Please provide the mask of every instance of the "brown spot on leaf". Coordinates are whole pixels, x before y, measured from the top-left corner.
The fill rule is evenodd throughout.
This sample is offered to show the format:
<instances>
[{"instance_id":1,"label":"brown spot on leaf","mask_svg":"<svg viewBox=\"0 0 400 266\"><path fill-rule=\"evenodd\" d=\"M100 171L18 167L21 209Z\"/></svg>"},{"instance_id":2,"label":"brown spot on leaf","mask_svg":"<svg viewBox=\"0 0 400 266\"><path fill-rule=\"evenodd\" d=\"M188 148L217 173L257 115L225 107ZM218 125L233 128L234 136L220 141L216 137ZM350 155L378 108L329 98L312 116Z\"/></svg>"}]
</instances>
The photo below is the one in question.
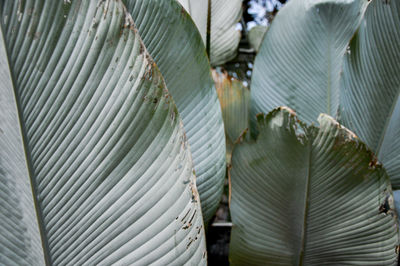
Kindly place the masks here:
<instances>
[{"instance_id":1,"label":"brown spot on leaf","mask_svg":"<svg viewBox=\"0 0 400 266\"><path fill-rule=\"evenodd\" d=\"M369 163L368 168L372 170L377 169L375 168L380 168L383 166L378 162L378 158L377 160L376 156L373 156L371 161Z\"/></svg>"},{"instance_id":2,"label":"brown spot on leaf","mask_svg":"<svg viewBox=\"0 0 400 266\"><path fill-rule=\"evenodd\" d=\"M190 208L181 220L181 222L183 222L185 218L186 218L189 213L191 209Z\"/></svg>"},{"instance_id":3,"label":"brown spot on leaf","mask_svg":"<svg viewBox=\"0 0 400 266\"><path fill-rule=\"evenodd\" d=\"M186 249L188 249L191 244L192 244L194 240L192 239L190 239L188 244L187 245Z\"/></svg>"},{"instance_id":4,"label":"brown spot on leaf","mask_svg":"<svg viewBox=\"0 0 400 266\"><path fill-rule=\"evenodd\" d=\"M144 53L145 49L144 45L141 41L140 43L140 48L139 53L142 54Z\"/></svg>"},{"instance_id":5,"label":"brown spot on leaf","mask_svg":"<svg viewBox=\"0 0 400 266\"><path fill-rule=\"evenodd\" d=\"M193 219L197 211L196 209L193 213L193 214L190 220L189 221L190 226L191 224Z\"/></svg>"}]
</instances>

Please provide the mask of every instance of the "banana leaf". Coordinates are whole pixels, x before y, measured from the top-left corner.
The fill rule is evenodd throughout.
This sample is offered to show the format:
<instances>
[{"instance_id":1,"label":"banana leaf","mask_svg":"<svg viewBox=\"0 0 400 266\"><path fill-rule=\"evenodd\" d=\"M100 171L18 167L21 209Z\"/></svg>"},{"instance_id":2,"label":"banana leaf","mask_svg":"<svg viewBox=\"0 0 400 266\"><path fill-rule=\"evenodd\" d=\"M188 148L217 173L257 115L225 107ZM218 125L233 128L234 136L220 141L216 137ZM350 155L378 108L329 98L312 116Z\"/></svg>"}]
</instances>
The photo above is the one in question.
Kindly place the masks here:
<instances>
[{"instance_id":1,"label":"banana leaf","mask_svg":"<svg viewBox=\"0 0 400 266\"><path fill-rule=\"evenodd\" d=\"M266 115L258 115L259 134L256 140L248 138L248 134L243 135L241 143L236 145L233 153L231 175L231 214L233 223L230 248L230 265L397 265L398 249L398 232L390 181L384 169L377 163L374 155L353 133L339 124L328 115L321 115L318 119L320 126L307 126L298 120L294 112L287 108L279 108Z\"/></svg>"},{"instance_id":2,"label":"banana leaf","mask_svg":"<svg viewBox=\"0 0 400 266\"><path fill-rule=\"evenodd\" d=\"M165 79L167 87L174 99L182 119L191 149L204 218L207 224L215 213L221 198L225 174L225 152L226 154L224 128L220 106L212 78L211 71L204 46L196 27L184 9L174 0L148 0L144 1L126 0L128 10L130 11L141 36L150 54L154 59Z\"/></svg>"},{"instance_id":3,"label":"banana leaf","mask_svg":"<svg viewBox=\"0 0 400 266\"><path fill-rule=\"evenodd\" d=\"M0 165L1 179L0 264L13 265L61 265L162 264L168 265L206 264L206 254L203 222L190 151L178 111L152 58L148 53L126 8L118 1L1 1L1 33L0 48L1 98L6 108L1 117Z\"/></svg>"}]
</instances>

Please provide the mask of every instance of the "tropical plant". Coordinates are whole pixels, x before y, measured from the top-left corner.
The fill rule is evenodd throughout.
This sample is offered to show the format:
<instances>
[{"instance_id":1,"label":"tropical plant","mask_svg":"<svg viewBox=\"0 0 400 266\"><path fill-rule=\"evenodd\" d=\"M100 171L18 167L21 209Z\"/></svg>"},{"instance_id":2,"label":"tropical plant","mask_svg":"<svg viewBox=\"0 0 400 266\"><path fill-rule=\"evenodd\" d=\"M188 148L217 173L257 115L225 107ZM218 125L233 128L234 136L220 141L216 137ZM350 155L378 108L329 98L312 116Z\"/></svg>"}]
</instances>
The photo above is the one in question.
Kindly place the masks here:
<instances>
[{"instance_id":1,"label":"tropical plant","mask_svg":"<svg viewBox=\"0 0 400 266\"><path fill-rule=\"evenodd\" d=\"M399 149L395 140L400 136L399 103L400 80L397 74L399 57L400 1L309 1L291 0L278 14L267 32L256 59L251 87L251 136L244 134L240 143L234 148L231 173L232 187L231 212L233 224L230 254L231 264L277 264L293 265L324 264L397 265L398 230L390 183L385 171L375 156L363 142L368 144L382 161L396 189L399 160ZM325 114L319 117L320 127L308 126L298 121L294 112L285 108L278 109L265 116L256 113L265 112L283 104L298 110L299 118L309 123L313 123L319 113L339 114L338 119L357 133L358 137Z\"/></svg>"},{"instance_id":2,"label":"tropical plant","mask_svg":"<svg viewBox=\"0 0 400 266\"><path fill-rule=\"evenodd\" d=\"M400 189L400 144L398 140L400 136L400 75L400 46L400 1L395 0L391 1L374 1L370 3L365 15L363 22L351 42L343 64L343 75L341 80L340 119L345 125L353 130L375 153L387 171L394 189Z\"/></svg>"},{"instance_id":3,"label":"tropical plant","mask_svg":"<svg viewBox=\"0 0 400 266\"><path fill-rule=\"evenodd\" d=\"M135 24L148 29L142 31L143 36L154 33L149 27L160 29L153 21L132 20L131 14L148 14L141 9L142 1L129 1L127 10L121 1L44 1L2 1L1 6L2 37L1 42L1 96L3 109L1 121L1 181L2 187L1 200L2 216L0 246L1 262L10 265L70 264L185 264L206 264L206 256L203 219L194 176L195 170L198 177L197 183L201 188L202 180L206 197L203 202L205 213L216 207L221 193L225 167L225 144L221 114L203 44L188 15L175 2L155 1L143 3L149 11L159 10L171 16L158 18L174 22L179 30L174 32L186 42L177 47L173 42L164 53L170 56L158 58L156 40L167 41L160 36L140 37ZM169 61L187 59L184 71L177 69L173 73ZM165 82L152 58L156 59L168 78ZM178 106L178 111L165 83L171 87ZM175 58L178 52L190 57ZM190 149L196 162L194 169ZM190 138L187 143L184 128ZM186 124L182 127L181 116ZM151 44L144 45L150 38Z\"/></svg>"},{"instance_id":4,"label":"tropical plant","mask_svg":"<svg viewBox=\"0 0 400 266\"><path fill-rule=\"evenodd\" d=\"M126 0L127 7L136 24L148 51L154 59L163 74L167 87L173 96L182 119L191 149L203 213L205 223L208 223L214 214L220 200L223 188L225 172L225 139L223 122L221 114L221 109L215 89L205 49L200 36L189 16L182 7L174 0L154 0L138 1Z\"/></svg>"},{"instance_id":5,"label":"tropical plant","mask_svg":"<svg viewBox=\"0 0 400 266\"><path fill-rule=\"evenodd\" d=\"M226 164L229 168L232 227L230 258L232 265L315 265L326 264L393 265L397 263L399 238L390 178L396 189L398 180L400 121L399 79L400 0L292 0L277 14L264 37L252 44L258 52L250 90L225 72L211 71L210 65L220 65L235 57L240 36L235 27L241 13L241 1L211 0L203 1L181 0L17 1L5 0L0 3L0 87L2 111L0 117L0 264L11 265L69 264L202 265L207 263L205 230L210 223L223 192ZM265 28L251 38L264 36ZM319 127L313 124L318 116Z\"/></svg>"},{"instance_id":6,"label":"tropical plant","mask_svg":"<svg viewBox=\"0 0 400 266\"><path fill-rule=\"evenodd\" d=\"M240 31L236 30L236 25L240 18L242 11L242 0L178 0L186 9L193 19L202 37L203 41L206 46L209 56L211 65L215 66L220 65L236 57L238 45L240 40Z\"/></svg>"},{"instance_id":7,"label":"tropical plant","mask_svg":"<svg viewBox=\"0 0 400 266\"><path fill-rule=\"evenodd\" d=\"M399 75L400 67L398 63L400 56L398 45L400 37L399 1L357 1L293 1L279 12L267 34L256 60L252 80L252 94L251 117L254 122L257 112L267 112L281 105L286 105L296 110L298 117L308 123L313 123L320 113L326 113L332 116L339 114L338 119L356 133L377 155L387 169L395 188L397 188L400 158L399 147L395 140L400 136L399 113L400 80ZM292 19L293 13L297 13L296 20Z\"/></svg>"},{"instance_id":8,"label":"tropical plant","mask_svg":"<svg viewBox=\"0 0 400 266\"><path fill-rule=\"evenodd\" d=\"M389 178L381 167L369 165L376 159L372 152L350 131L342 127L332 118L323 114L319 118L320 127L306 126L298 120L294 112L286 108L279 108L266 116L259 114L257 123L259 134L256 140L249 139L247 134L242 136L242 142L235 147L232 159L231 181L232 185L232 198L230 203L233 226L230 250L231 265L323 265L328 264L393 265L397 263L396 247L398 243L397 226Z\"/></svg>"}]
</instances>

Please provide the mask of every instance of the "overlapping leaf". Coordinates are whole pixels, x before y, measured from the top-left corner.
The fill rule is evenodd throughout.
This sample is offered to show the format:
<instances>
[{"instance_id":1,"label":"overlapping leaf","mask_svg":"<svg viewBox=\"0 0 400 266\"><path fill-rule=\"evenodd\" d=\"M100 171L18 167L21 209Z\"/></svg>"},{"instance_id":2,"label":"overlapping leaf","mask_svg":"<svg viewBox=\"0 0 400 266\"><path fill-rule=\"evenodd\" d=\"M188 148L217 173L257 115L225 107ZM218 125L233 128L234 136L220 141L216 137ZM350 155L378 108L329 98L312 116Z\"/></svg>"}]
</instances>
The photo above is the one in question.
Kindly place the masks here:
<instances>
[{"instance_id":1,"label":"overlapping leaf","mask_svg":"<svg viewBox=\"0 0 400 266\"><path fill-rule=\"evenodd\" d=\"M266 26L258 25L254 27L250 29L250 30L248 33L248 39L250 47L252 47L257 53L259 49L265 34L266 34L268 27Z\"/></svg>"},{"instance_id":2,"label":"overlapping leaf","mask_svg":"<svg viewBox=\"0 0 400 266\"><path fill-rule=\"evenodd\" d=\"M230 76L226 73L219 73L215 70L213 70L213 78L215 82L218 95L221 105L225 129L227 145L227 162L230 164L233 146L236 141L244 130L248 128L248 116L250 96L250 90L244 86L242 82Z\"/></svg>"},{"instance_id":3,"label":"overlapping leaf","mask_svg":"<svg viewBox=\"0 0 400 266\"><path fill-rule=\"evenodd\" d=\"M349 51L345 58L342 81L341 106L341 118L344 124L355 132L376 154L387 170L394 188L400 188L400 133L400 45L400 0L391 0L389 1L372 1L367 10L363 21L357 33L351 42Z\"/></svg>"},{"instance_id":4,"label":"overlapping leaf","mask_svg":"<svg viewBox=\"0 0 400 266\"><path fill-rule=\"evenodd\" d=\"M210 63L215 66L220 65L236 57L236 55L240 38L240 32L236 29L236 25L240 19L242 12L242 0L211 0L210 39Z\"/></svg>"},{"instance_id":5,"label":"overlapping leaf","mask_svg":"<svg viewBox=\"0 0 400 266\"><path fill-rule=\"evenodd\" d=\"M201 38L189 16L181 6L174 0L149 0L143 1L127 0L128 8L132 15L147 48L149 52L159 67L165 79L167 86L175 101L182 118L192 153L204 219L207 223L214 214L221 197L225 173L225 137L221 109L212 79L210 67Z\"/></svg>"},{"instance_id":6,"label":"overlapping leaf","mask_svg":"<svg viewBox=\"0 0 400 266\"><path fill-rule=\"evenodd\" d=\"M179 115L159 72L143 45L130 17L120 1L104 1L8 1L2 2L2 31L5 39L16 98L19 108L29 171L36 198L47 263L71 265L152 264L178 265L206 263L205 243L202 217L193 172L191 157ZM11 152L7 157L2 151L2 162L12 161L18 152L19 135L12 140L1 141L1 150ZM26 256L23 249L17 252L14 247L12 255L7 250L1 253L18 264L21 260L13 258ZM0 124L15 124L16 114L7 112ZM2 92L10 94L10 82L1 84ZM16 182L27 184L26 174L20 173ZM29 191L21 191L16 197L20 198L29 197ZM3 233L11 228L1 223L2 237L9 237ZM2 179L8 181L13 173L8 171ZM21 234L16 225L11 234ZM25 214L24 206L14 210L20 212ZM14 211L13 205L5 205L10 212ZM2 165L2 172L10 169ZM2 62L2 73L6 65ZM6 126L7 130L16 130Z\"/></svg>"},{"instance_id":7,"label":"overlapping leaf","mask_svg":"<svg viewBox=\"0 0 400 266\"><path fill-rule=\"evenodd\" d=\"M212 66L220 65L232 59L236 56L238 46L240 39L240 32L236 28L236 24L240 19L242 11L242 0L177 0L182 4L193 19L202 37L204 44L207 45L207 38L210 38L210 61ZM210 32L208 33L207 24L209 20L209 28ZM209 7L209 3L211 3L211 7Z\"/></svg>"},{"instance_id":8,"label":"overlapping leaf","mask_svg":"<svg viewBox=\"0 0 400 266\"><path fill-rule=\"evenodd\" d=\"M214 0L177 0L185 9L190 15L196 25L196 26L199 31L204 44L205 46L207 42L207 32L208 10L209 10L208 6L209 2L210 2Z\"/></svg>"},{"instance_id":9,"label":"overlapping leaf","mask_svg":"<svg viewBox=\"0 0 400 266\"><path fill-rule=\"evenodd\" d=\"M296 110L300 118L309 123L313 122L320 113L326 113L332 115L336 115L339 99L339 80L343 57L349 42L359 25L367 5L368 0L294 0L287 3L274 19L263 41L256 59L252 79L251 110L251 117L255 117L257 113L262 112L266 113L279 106L286 105Z\"/></svg>"},{"instance_id":10,"label":"overlapping leaf","mask_svg":"<svg viewBox=\"0 0 400 266\"><path fill-rule=\"evenodd\" d=\"M341 126L332 118L323 114L319 118L320 127L306 127L298 121L293 111L282 108L273 111L265 117L258 115L259 134L256 141L246 140L235 147L232 160L231 183L232 187L231 214L233 223L230 253L231 265L346 265L350 264L365 265L397 265L396 247L398 243L397 227L389 178L381 167L375 164L375 159L371 151L351 132Z\"/></svg>"}]
</instances>

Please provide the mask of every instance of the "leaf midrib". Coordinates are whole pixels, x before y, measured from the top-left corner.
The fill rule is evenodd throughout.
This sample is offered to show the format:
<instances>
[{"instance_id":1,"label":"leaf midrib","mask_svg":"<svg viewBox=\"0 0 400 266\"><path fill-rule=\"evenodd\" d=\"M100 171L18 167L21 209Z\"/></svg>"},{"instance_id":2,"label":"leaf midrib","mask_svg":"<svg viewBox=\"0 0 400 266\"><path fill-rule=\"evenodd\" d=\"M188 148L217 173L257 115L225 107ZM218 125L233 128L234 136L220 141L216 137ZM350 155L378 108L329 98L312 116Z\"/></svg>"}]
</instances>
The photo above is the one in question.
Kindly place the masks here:
<instances>
[{"instance_id":1,"label":"leaf midrib","mask_svg":"<svg viewBox=\"0 0 400 266\"><path fill-rule=\"evenodd\" d=\"M310 187L311 171L312 151L312 143L310 140L308 143L308 163L306 181L306 188L304 200L304 216L302 232L301 247L299 257L299 266L302 266L304 263L304 257L306 240L306 236L307 220L309 208L309 197Z\"/></svg>"},{"instance_id":2,"label":"leaf midrib","mask_svg":"<svg viewBox=\"0 0 400 266\"><path fill-rule=\"evenodd\" d=\"M38 200L37 195L37 188L34 176L33 164L31 158L31 151L28 144L27 139L27 132L23 118L21 105L20 100L20 96L16 87L15 77L14 76L9 59L9 50L5 41L5 37L3 32L4 26L3 22L1 22L0 27L0 41L1 45L5 48L7 57L2 59L7 61L10 76L13 88L12 89L14 93L14 97L16 105L19 124L21 132L21 137L23 145L25 156L25 160L29 176L29 180L31 184L31 188L33 197L33 203L35 207L36 214L39 230L44 257L46 265L52 265L49 251L49 247L45 231L44 225L43 216Z\"/></svg>"}]
</instances>

